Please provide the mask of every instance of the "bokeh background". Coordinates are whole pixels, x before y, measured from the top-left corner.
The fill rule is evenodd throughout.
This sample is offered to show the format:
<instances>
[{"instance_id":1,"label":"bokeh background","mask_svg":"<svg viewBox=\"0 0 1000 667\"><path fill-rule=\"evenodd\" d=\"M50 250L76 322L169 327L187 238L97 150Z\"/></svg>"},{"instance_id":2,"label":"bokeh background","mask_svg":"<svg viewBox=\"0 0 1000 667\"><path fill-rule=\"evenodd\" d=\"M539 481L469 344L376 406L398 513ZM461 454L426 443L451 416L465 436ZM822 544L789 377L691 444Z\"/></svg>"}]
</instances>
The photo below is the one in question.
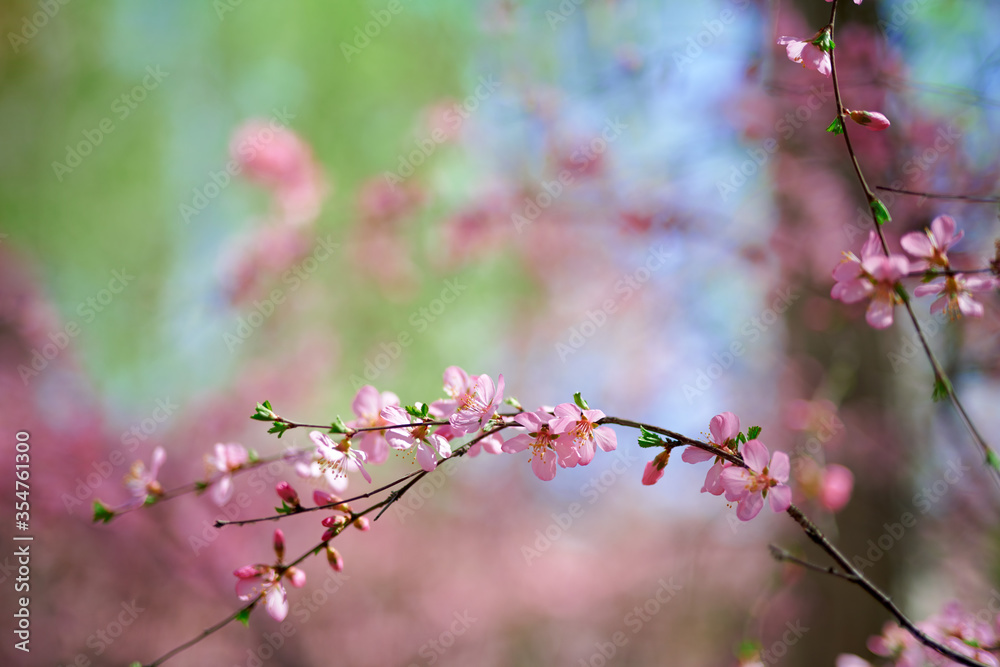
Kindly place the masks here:
<instances>
[{"instance_id":1,"label":"bokeh background","mask_svg":"<svg viewBox=\"0 0 1000 667\"><path fill-rule=\"evenodd\" d=\"M150 661L236 609L234 568L271 559L271 524L212 531L216 517L251 518L272 512L275 482L287 479L306 497L313 487L279 463L236 480L243 506L189 495L97 526L90 521L93 500L124 504L123 475L160 445L168 455L158 477L168 489L206 476L204 458L218 442L238 442L265 456L310 443L301 431L277 440L248 415L265 398L289 418L322 423L351 416L350 401L361 383L396 392L405 403L438 399L445 366L505 376L508 391L527 407L564 402L580 390L594 408L698 436L716 413L730 409L796 460L796 500L917 619L954 598L974 611L997 599L997 493L950 407L931 403L931 375L906 322L876 333L864 324L863 308L830 301L831 271L844 249L857 252L870 226L841 141L822 132L834 115L829 79L787 61L777 36L808 37L829 20L824 2L566 0L546 2L427 0L274 3L257 0L69 3L8 0L0 10L0 376L4 454L13 462L15 432L31 432L32 652L16 652L6 631L0 662L18 665L121 664ZM657 487L639 485L647 455L619 428L619 450L543 483L531 475L526 455L465 457L367 533L352 531L337 540L347 568L335 578L321 556L305 565L310 584L288 592L293 611L282 626L259 610L170 661L178 665L732 665L757 646L766 664L822 665L845 651L868 655L863 643L887 621L883 610L850 586L770 560L769 542L815 557L789 518L769 512L740 525L722 499L699 493L706 468L673 460ZM894 123L886 133L853 132L861 162L874 184L987 197L997 195L1000 118L1000 6L987 0L844 3L836 43L847 105L886 113ZM947 323L916 304L975 421L998 447L998 302L994 293L981 320ZM890 242L948 212L967 232L954 262L982 266L998 233L997 205L888 195ZM267 164L228 174L229 157L252 121L276 124L300 137L292 185L267 181ZM854 471L852 500L836 514L824 506L819 479L832 463ZM311 547L322 530L314 515L282 521L292 555ZM5 629L14 605L10 549L1 557ZM376 484L409 472L413 463L396 459L376 470ZM906 512L916 518L897 538L894 526ZM0 480L3 498L13 497L12 474ZM4 534L14 533L11 508L3 513Z\"/></svg>"}]
</instances>

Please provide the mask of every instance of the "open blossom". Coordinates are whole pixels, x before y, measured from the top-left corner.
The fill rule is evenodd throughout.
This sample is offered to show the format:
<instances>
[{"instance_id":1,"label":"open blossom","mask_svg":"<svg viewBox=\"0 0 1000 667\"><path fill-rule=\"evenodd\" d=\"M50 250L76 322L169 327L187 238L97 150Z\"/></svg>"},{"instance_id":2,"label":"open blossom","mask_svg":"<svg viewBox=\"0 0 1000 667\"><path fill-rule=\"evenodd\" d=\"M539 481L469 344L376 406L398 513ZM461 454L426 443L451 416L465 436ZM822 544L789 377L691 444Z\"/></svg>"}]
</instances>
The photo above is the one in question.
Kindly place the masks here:
<instances>
[{"instance_id":1,"label":"open blossom","mask_svg":"<svg viewBox=\"0 0 1000 667\"><path fill-rule=\"evenodd\" d=\"M503 397L504 381L503 375L499 374L496 387L488 374L483 374L477 378L470 391L464 393L457 398L458 405L455 412L449 419L451 426L462 433L469 433L484 427L495 413Z\"/></svg>"},{"instance_id":2,"label":"open blossom","mask_svg":"<svg viewBox=\"0 0 1000 667\"><path fill-rule=\"evenodd\" d=\"M872 667L869 662L853 654L839 654L835 663L835 667Z\"/></svg>"},{"instance_id":3,"label":"open blossom","mask_svg":"<svg viewBox=\"0 0 1000 667\"><path fill-rule=\"evenodd\" d=\"M249 462L249 455L246 449L238 443L223 444L219 443L214 446L214 455L206 455L205 461L211 473L218 475L212 479L211 492L213 501L220 506L228 502L232 496L233 489L232 472L236 471Z\"/></svg>"},{"instance_id":4,"label":"open blossom","mask_svg":"<svg viewBox=\"0 0 1000 667\"><path fill-rule=\"evenodd\" d=\"M956 601L947 604L941 613L917 625L934 639L956 652L991 667L1000 667L1000 662L988 649L997 645L998 637L995 627L989 618L983 619L976 614L965 612ZM940 656L926 646L920 647L928 661L936 661Z\"/></svg>"},{"instance_id":5,"label":"open blossom","mask_svg":"<svg viewBox=\"0 0 1000 667\"><path fill-rule=\"evenodd\" d=\"M777 42L777 44L786 46L786 53L789 60L801 64L807 68L813 69L826 76L830 76L832 69L830 53L824 50L817 44L821 39L823 30L808 40L799 40L793 37L782 36Z\"/></svg>"},{"instance_id":6,"label":"open blossom","mask_svg":"<svg viewBox=\"0 0 1000 667\"><path fill-rule=\"evenodd\" d=\"M448 398L435 401L430 405L431 413L446 419L452 416L458 410L460 397L473 391L475 382L478 378L470 378L467 372L459 366L449 366L443 373L444 390Z\"/></svg>"},{"instance_id":7,"label":"open blossom","mask_svg":"<svg viewBox=\"0 0 1000 667\"><path fill-rule=\"evenodd\" d=\"M711 443L718 448L736 454L735 439L740 431L740 420L734 413L728 411L714 416L710 422ZM715 463L708 473L701 492L707 492L713 495L721 495L725 490L720 479L721 472L733 464L717 455ZM682 460L688 463L697 463L711 459L716 455L693 446L688 446L682 454Z\"/></svg>"},{"instance_id":8,"label":"open blossom","mask_svg":"<svg viewBox=\"0 0 1000 667\"><path fill-rule=\"evenodd\" d=\"M359 471L368 482L373 480L364 467L368 456L363 452L352 448L346 439L340 443L336 443L326 435L318 431L311 431L310 436L317 448L316 453L320 469L324 471L333 471L334 475L346 477L348 472Z\"/></svg>"},{"instance_id":9,"label":"open blossom","mask_svg":"<svg viewBox=\"0 0 1000 667\"><path fill-rule=\"evenodd\" d=\"M894 308L901 300L895 289L897 281L909 273L909 263L905 256L899 255L884 256L877 253L876 246L877 241L872 232L859 260L851 254L834 269L833 276L837 282L831 290L831 297L846 303L854 303L866 298L871 299L866 315L866 322L875 329L884 329L892 324Z\"/></svg>"},{"instance_id":10,"label":"open blossom","mask_svg":"<svg viewBox=\"0 0 1000 667\"><path fill-rule=\"evenodd\" d=\"M721 473L721 480L729 499L738 500L737 517L745 522L753 519L763 507L764 497L768 497L772 509L776 512L784 512L791 504L791 489L785 483L789 479L790 463L788 456L783 452L776 452L768 461L769 453L764 444L755 439L747 442L743 449L743 456L748 468L730 466Z\"/></svg>"},{"instance_id":11,"label":"open blossom","mask_svg":"<svg viewBox=\"0 0 1000 667\"><path fill-rule=\"evenodd\" d=\"M359 389L351 405L353 411L358 418L345 424L352 428L364 428L384 426L387 422L380 416L384 407L400 404L397 395L389 391L380 393L372 385L365 385ZM385 437L385 431L364 431L358 435L359 439L358 448L367 455L368 462L375 464L381 464L387 460L389 447Z\"/></svg>"},{"instance_id":12,"label":"open blossom","mask_svg":"<svg viewBox=\"0 0 1000 667\"><path fill-rule=\"evenodd\" d=\"M935 294L942 294L931 306L931 313L947 312L952 319L956 318L960 315L975 317L981 317L985 311L983 305L973 299L973 293L993 290L998 286L995 278L983 276L974 276L966 277L960 273L941 278L929 283L917 286L913 291L916 296Z\"/></svg>"},{"instance_id":13,"label":"open blossom","mask_svg":"<svg viewBox=\"0 0 1000 667\"><path fill-rule=\"evenodd\" d=\"M946 269L950 267L947 251L964 237L964 231L960 230L956 231L956 222L950 216L940 215L933 220L930 227L921 232L911 232L904 235L900 240L900 244L906 252L920 259L911 263L911 269L915 271L921 271L931 267L936 267Z\"/></svg>"},{"instance_id":14,"label":"open blossom","mask_svg":"<svg viewBox=\"0 0 1000 667\"><path fill-rule=\"evenodd\" d=\"M416 458L422 469L426 471L433 471L437 465L437 457L447 458L451 456L451 448L447 439L437 433L430 433L430 425L420 424L411 427L390 429L385 433L389 446L395 449L404 450L416 447ZM397 425L410 424L410 418L404 409L397 405L384 407L381 413L382 418L388 425Z\"/></svg>"},{"instance_id":15,"label":"open blossom","mask_svg":"<svg viewBox=\"0 0 1000 667\"><path fill-rule=\"evenodd\" d=\"M555 434L565 434L564 444L572 446L561 462L566 467L572 467L576 465L588 465L595 455L595 443L605 452L616 450L617 444L616 434L609 426L597 426L596 422L605 417L604 412L597 410L582 410L574 403L563 403L553 408L556 418L552 424Z\"/></svg>"},{"instance_id":16,"label":"open blossom","mask_svg":"<svg viewBox=\"0 0 1000 667\"><path fill-rule=\"evenodd\" d=\"M563 437L553 431L552 427L556 420L549 414L540 410L533 413L521 413L514 416L514 421L524 428L525 432L519 434L508 440L503 444L503 451L510 453L517 453L529 448L533 451L530 459L532 470L541 481L548 481L553 479L556 473L557 465L560 455L557 451L557 442Z\"/></svg>"},{"instance_id":17,"label":"open blossom","mask_svg":"<svg viewBox=\"0 0 1000 667\"><path fill-rule=\"evenodd\" d=\"M157 446L152 453L151 464L148 470L141 460L134 462L129 471L124 477L125 486L133 496L133 500L129 505L141 505L150 497L157 497L163 494L163 488L157 480L159 470L166 458L165 452L162 447Z\"/></svg>"}]
</instances>

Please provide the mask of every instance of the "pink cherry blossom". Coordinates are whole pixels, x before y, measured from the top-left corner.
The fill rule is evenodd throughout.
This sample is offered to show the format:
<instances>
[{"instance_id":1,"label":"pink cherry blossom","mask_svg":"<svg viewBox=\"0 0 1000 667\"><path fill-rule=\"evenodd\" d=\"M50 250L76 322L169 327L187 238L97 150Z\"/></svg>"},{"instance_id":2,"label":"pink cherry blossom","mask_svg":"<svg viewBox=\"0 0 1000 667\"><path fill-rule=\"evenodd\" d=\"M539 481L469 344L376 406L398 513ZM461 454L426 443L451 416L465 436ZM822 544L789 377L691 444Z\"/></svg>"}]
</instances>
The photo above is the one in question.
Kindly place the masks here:
<instances>
[{"instance_id":1,"label":"pink cherry blossom","mask_svg":"<svg viewBox=\"0 0 1000 667\"><path fill-rule=\"evenodd\" d=\"M381 416L382 409L388 406L399 405L399 400L396 394L387 391L380 394L374 386L366 385L359 389L352 403L352 410L358 418L345 424L352 428L366 428L383 426L387 423ZM360 442L356 447L367 455L367 461L374 464L381 464L387 460L389 447L386 440L384 431L364 431L358 435Z\"/></svg>"},{"instance_id":2,"label":"pink cherry blossom","mask_svg":"<svg viewBox=\"0 0 1000 667\"><path fill-rule=\"evenodd\" d=\"M946 312L953 319L963 315L974 317L981 317L985 311L983 305L973 299L972 293L994 290L998 285L997 280L991 277L981 276L973 276L966 278L962 273L941 278L929 283L917 286L914 290L916 297L931 294L943 295L933 303L930 310L934 313Z\"/></svg>"},{"instance_id":3,"label":"pink cherry blossom","mask_svg":"<svg viewBox=\"0 0 1000 667\"><path fill-rule=\"evenodd\" d=\"M386 436L389 446L398 450L405 450L416 447L416 458L422 469L426 471L433 471L437 465L437 456L444 458L450 457L452 452L448 440L437 433L428 433L431 427L425 423L407 428L394 428L387 431ZM402 425L411 423L410 417L403 408L397 405L384 407L381 413L381 417L388 425Z\"/></svg>"},{"instance_id":4,"label":"pink cherry blossom","mask_svg":"<svg viewBox=\"0 0 1000 667\"><path fill-rule=\"evenodd\" d=\"M318 431L311 431L310 436L316 446L316 454L319 466L324 472L333 471L335 477L346 477L348 472L359 471L368 482L373 480L364 467L367 457L366 453L352 448L346 439L340 443L336 443L326 435Z\"/></svg>"},{"instance_id":5,"label":"pink cherry blossom","mask_svg":"<svg viewBox=\"0 0 1000 667\"><path fill-rule=\"evenodd\" d=\"M152 453L150 469L146 468L142 461L135 461L128 472L124 477L125 486L133 496L133 499L128 506L137 506L143 504L150 498L156 498L163 494L163 489L157 479L160 468L165 461L166 455L162 447L157 446Z\"/></svg>"},{"instance_id":6,"label":"pink cherry blossom","mask_svg":"<svg viewBox=\"0 0 1000 667\"><path fill-rule=\"evenodd\" d=\"M499 374L496 386L486 373L478 377L470 391L462 394L457 398L458 404L455 412L449 419L450 425L461 433L469 433L485 427L494 414L502 401L504 385L503 375Z\"/></svg>"},{"instance_id":7,"label":"pink cherry blossom","mask_svg":"<svg viewBox=\"0 0 1000 667\"><path fill-rule=\"evenodd\" d=\"M514 416L514 421L526 430L503 443L503 451L510 453L518 453L530 447L533 451L530 459L532 470L541 481L548 481L554 478L560 456L557 450L557 442L563 437L553 431L552 426L556 420L548 413L541 410L533 413L521 413Z\"/></svg>"},{"instance_id":8,"label":"pink cherry blossom","mask_svg":"<svg viewBox=\"0 0 1000 667\"><path fill-rule=\"evenodd\" d=\"M921 261L911 262L911 270L921 271L931 267L937 267L946 269L950 267L947 251L964 237L964 231L960 230L956 231L956 222L950 216L940 215L933 220L930 228L925 228L924 232L911 232L904 235L899 241L904 250Z\"/></svg>"},{"instance_id":9,"label":"pink cherry blossom","mask_svg":"<svg viewBox=\"0 0 1000 667\"><path fill-rule=\"evenodd\" d=\"M845 303L855 303L867 297L871 299L866 315L866 320L872 328L881 329L889 327L893 322L894 307L902 301L896 291L896 283L909 272L909 262L903 255L885 256L870 254L860 261L860 269L857 277L848 278L855 269L850 262L842 262L834 271L834 276L838 281L831 290L831 296Z\"/></svg>"},{"instance_id":10,"label":"pink cherry blossom","mask_svg":"<svg viewBox=\"0 0 1000 667\"><path fill-rule=\"evenodd\" d=\"M781 37L776 43L780 45L786 45L786 53L789 60L801 64L807 68L813 69L826 76L830 76L832 69L830 53L822 49L815 43L819 38L821 33L817 33L812 39L805 41L786 36Z\"/></svg>"},{"instance_id":11,"label":"pink cherry blossom","mask_svg":"<svg viewBox=\"0 0 1000 667\"><path fill-rule=\"evenodd\" d=\"M205 461L210 471L219 473L211 482L212 499L219 506L226 504L232 496L233 489L232 472L236 471L249 462L249 454L243 446L237 443L231 443L225 444L219 443L214 446L214 456L206 454Z\"/></svg>"},{"instance_id":12,"label":"pink cherry blossom","mask_svg":"<svg viewBox=\"0 0 1000 667\"><path fill-rule=\"evenodd\" d=\"M236 585L236 593L242 601L250 601L263 593L265 607L269 615L275 620L280 622L286 618L289 607L286 592L274 567L262 565L249 565L238 569L233 573L238 579ZM285 571L285 575L293 586L300 587L305 584L305 573L293 567Z\"/></svg>"},{"instance_id":13,"label":"pink cherry blossom","mask_svg":"<svg viewBox=\"0 0 1000 667\"><path fill-rule=\"evenodd\" d=\"M595 423L605 417L604 412L597 410L582 410L574 403L563 403L553 408L556 416L552 426L555 433L567 435L564 443L573 445L572 452L563 457L565 463L564 467L572 467L576 465L588 465L595 455L595 443L605 452L616 450L617 444L616 433L608 426L599 426Z\"/></svg>"},{"instance_id":14,"label":"pink cherry blossom","mask_svg":"<svg viewBox=\"0 0 1000 667\"><path fill-rule=\"evenodd\" d=\"M874 131L880 131L886 129L890 126L890 121L882 113L858 110L853 110L848 112L850 117L855 123Z\"/></svg>"},{"instance_id":15,"label":"pink cherry blossom","mask_svg":"<svg viewBox=\"0 0 1000 667\"><path fill-rule=\"evenodd\" d=\"M882 635L870 637L867 642L868 649L873 653L880 656L890 658L894 661L897 667L922 667L923 663L921 645L910 633L894 623L889 622L884 625Z\"/></svg>"},{"instance_id":16,"label":"pink cherry blossom","mask_svg":"<svg viewBox=\"0 0 1000 667\"><path fill-rule=\"evenodd\" d=\"M996 646L998 638L995 627L991 622L971 613L965 612L956 601L947 604L941 613L917 625L939 642L958 653L964 655L990 667L1000 667L1000 661L986 649ZM925 658L929 661L937 661L940 656L928 647L922 647Z\"/></svg>"},{"instance_id":17,"label":"pink cherry blossom","mask_svg":"<svg viewBox=\"0 0 1000 667\"><path fill-rule=\"evenodd\" d=\"M719 496L725 491L720 479L722 471L732 465L728 460L696 447L688 446L682 454L682 460L688 463L697 463L711 459L715 455L715 463L708 472L701 492ZM710 443L718 448L736 454L735 439L740 431L740 420L734 413L726 411L712 418L709 429L711 434Z\"/></svg>"},{"instance_id":18,"label":"pink cherry blossom","mask_svg":"<svg viewBox=\"0 0 1000 667\"><path fill-rule=\"evenodd\" d=\"M653 485L663 477L665 468L669 459L671 449L668 448L661 452L651 461L646 464L642 478L642 485Z\"/></svg>"},{"instance_id":19,"label":"pink cherry blossom","mask_svg":"<svg viewBox=\"0 0 1000 667\"><path fill-rule=\"evenodd\" d=\"M835 663L835 667L871 667L871 663L853 654L839 654Z\"/></svg>"},{"instance_id":20,"label":"pink cherry blossom","mask_svg":"<svg viewBox=\"0 0 1000 667\"><path fill-rule=\"evenodd\" d=\"M732 465L721 472L721 481L726 491L727 499L738 500L737 517L745 522L753 519L763 507L764 497L768 497L772 509L776 512L784 512L791 504L791 489L785 483L789 479L790 465L788 456L783 452L776 452L768 461L769 453L765 445L758 440L754 439L747 442L743 449L743 456L748 468Z\"/></svg>"},{"instance_id":21,"label":"pink cherry blossom","mask_svg":"<svg viewBox=\"0 0 1000 667\"><path fill-rule=\"evenodd\" d=\"M468 450L468 456L473 458L484 452L490 454L500 454L502 450L503 441L499 434L492 434L476 441Z\"/></svg>"}]
</instances>

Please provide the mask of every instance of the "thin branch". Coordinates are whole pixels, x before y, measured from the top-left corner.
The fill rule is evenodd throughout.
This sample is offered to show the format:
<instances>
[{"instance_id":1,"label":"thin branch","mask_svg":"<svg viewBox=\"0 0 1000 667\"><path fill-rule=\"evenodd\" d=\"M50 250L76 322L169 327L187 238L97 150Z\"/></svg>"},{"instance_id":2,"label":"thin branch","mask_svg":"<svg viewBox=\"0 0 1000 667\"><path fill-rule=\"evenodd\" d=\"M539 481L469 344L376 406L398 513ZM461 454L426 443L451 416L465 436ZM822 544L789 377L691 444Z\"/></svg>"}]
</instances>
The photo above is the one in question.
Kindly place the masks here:
<instances>
[{"instance_id":1,"label":"thin branch","mask_svg":"<svg viewBox=\"0 0 1000 667\"><path fill-rule=\"evenodd\" d=\"M882 186L875 186L876 190L884 191L907 195L920 196L925 198L938 199L958 200L979 203L996 203L1000 202L1000 197L978 197L966 195L931 193L890 187Z\"/></svg>"}]
</instances>

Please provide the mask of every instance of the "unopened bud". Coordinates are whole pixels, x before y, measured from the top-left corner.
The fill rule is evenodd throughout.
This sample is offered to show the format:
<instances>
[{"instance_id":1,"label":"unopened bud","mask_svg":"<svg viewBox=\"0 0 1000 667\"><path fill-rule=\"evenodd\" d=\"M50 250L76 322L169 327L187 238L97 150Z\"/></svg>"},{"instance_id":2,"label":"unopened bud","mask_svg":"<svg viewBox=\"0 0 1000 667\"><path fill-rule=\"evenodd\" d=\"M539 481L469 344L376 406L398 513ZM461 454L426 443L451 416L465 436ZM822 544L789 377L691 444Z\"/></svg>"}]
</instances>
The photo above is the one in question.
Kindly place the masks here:
<instances>
[{"instance_id":1,"label":"unopened bud","mask_svg":"<svg viewBox=\"0 0 1000 667\"><path fill-rule=\"evenodd\" d=\"M285 548L285 541L283 533L280 529L276 529L274 533L273 545L279 564L283 559Z\"/></svg>"},{"instance_id":2,"label":"unopened bud","mask_svg":"<svg viewBox=\"0 0 1000 667\"><path fill-rule=\"evenodd\" d=\"M858 110L853 110L848 112L851 119L856 123L874 131L878 131L883 130L889 127L890 123L886 116L880 113Z\"/></svg>"},{"instance_id":3,"label":"unopened bud","mask_svg":"<svg viewBox=\"0 0 1000 667\"><path fill-rule=\"evenodd\" d=\"M347 521L346 517L339 515L324 518L321 523L324 527L333 528L345 525Z\"/></svg>"},{"instance_id":4,"label":"unopened bud","mask_svg":"<svg viewBox=\"0 0 1000 667\"><path fill-rule=\"evenodd\" d=\"M293 566L288 568L285 575L293 587L300 588L306 584L306 576L305 572Z\"/></svg>"},{"instance_id":5,"label":"unopened bud","mask_svg":"<svg viewBox=\"0 0 1000 667\"><path fill-rule=\"evenodd\" d=\"M344 563L342 557L336 549L330 546L327 546L327 556L328 562L333 570L337 572L342 572L344 568Z\"/></svg>"},{"instance_id":6,"label":"unopened bud","mask_svg":"<svg viewBox=\"0 0 1000 667\"><path fill-rule=\"evenodd\" d=\"M370 530L370 523L367 517L359 517L353 521L353 526L362 531L366 531Z\"/></svg>"},{"instance_id":7,"label":"unopened bud","mask_svg":"<svg viewBox=\"0 0 1000 667\"><path fill-rule=\"evenodd\" d=\"M342 503L342 499L337 496L321 490L315 490L313 494L314 503L318 506L326 506L335 503L341 503L339 504L334 506L333 509L345 512L350 514L350 506L346 503Z\"/></svg>"},{"instance_id":8,"label":"unopened bud","mask_svg":"<svg viewBox=\"0 0 1000 667\"><path fill-rule=\"evenodd\" d=\"M282 481L276 485L276 491L279 497L290 506L294 508L300 508L300 501L297 493L291 485L288 482Z\"/></svg>"}]
</instances>

